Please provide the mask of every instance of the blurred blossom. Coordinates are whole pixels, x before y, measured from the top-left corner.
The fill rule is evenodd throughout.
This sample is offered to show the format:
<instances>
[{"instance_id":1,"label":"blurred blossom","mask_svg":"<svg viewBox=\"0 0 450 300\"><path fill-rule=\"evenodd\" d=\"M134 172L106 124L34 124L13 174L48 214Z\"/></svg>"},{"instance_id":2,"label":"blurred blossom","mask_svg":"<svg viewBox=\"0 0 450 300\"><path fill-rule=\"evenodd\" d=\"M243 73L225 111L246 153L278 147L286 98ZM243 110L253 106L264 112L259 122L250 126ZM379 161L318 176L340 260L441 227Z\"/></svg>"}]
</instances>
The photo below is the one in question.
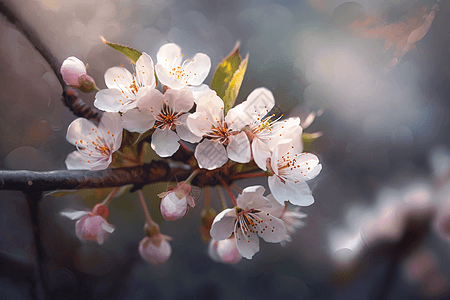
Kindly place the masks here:
<instances>
[{"instance_id":1,"label":"blurred blossom","mask_svg":"<svg viewBox=\"0 0 450 300\"><path fill-rule=\"evenodd\" d=\"M399 241L402 237L410 219L420 220L429 216L434 210L434 204L432 198L432 190L428 183L417 181L398 189L384 188L380 191L376 203L372 208L368 208L353 206L347 210L346 221L347 226L338 228L335 227L329 230L329 236L330 250L334 253L341 249L348 249L352 250L352 254L346 254L343 262L357 258L364 250L386 242L393 243ZM334 257L339 260L339 255Z\"/></svg>"},{"instance_id":2,"label":"blurred blossom","mask_svg":"<svg viewBox=\"0 0 450 300\"><path fill-rule=\"evenodd\" d=\"M230 238L218 241L211 239L208 248L208 254L213 261L231 264L235 264L241 261L242 257L239 252L236 245L236 240L234 236L230 237Z\"/></svg>"}]
</instances>

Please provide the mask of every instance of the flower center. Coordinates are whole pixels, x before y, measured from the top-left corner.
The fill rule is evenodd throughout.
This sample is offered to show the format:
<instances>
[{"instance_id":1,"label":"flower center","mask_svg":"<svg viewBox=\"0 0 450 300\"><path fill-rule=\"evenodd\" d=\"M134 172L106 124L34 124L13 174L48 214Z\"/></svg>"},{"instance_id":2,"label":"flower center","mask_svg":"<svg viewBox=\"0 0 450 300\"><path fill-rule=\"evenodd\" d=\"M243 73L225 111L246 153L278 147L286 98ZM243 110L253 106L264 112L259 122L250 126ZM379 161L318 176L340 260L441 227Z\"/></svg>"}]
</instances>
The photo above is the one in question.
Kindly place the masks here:
<instances>
[{"instance_id":1,"label":"flower center","mask_svg":"<svg viewBox=\"0 0 450 300\"><path fill-rule=\"evenodd\" d=\"M306 177L306 173L310 171L311 169L308 162L297 162L297 158L302 155L307 153L296 153L292 155L288 152L280 157L277 162L278 168L278 174L276 174L283 182L289 177L293 177L299 173ZM295 180L295 184L299 182L298 180Z\"/></svg>"},{"instance_id":2,"label":"flower center","mask_svg":"<svg viewBox=\"0 0 450 300\"><path fill-rule=\"evenodd\" d=\"M212 125L211 127L211 131L207 134L204 136L209 137L214 141L215 141L224 145L228 145L230 136L235 135L239 133L238 131L233 131L232 129L228 128L228 126L226 122L222 122L222 123L218 122L217 125Z\"/></svg>"},{"instance_id":3,"label":"flower center","mask_svg":"<svg viewBox=\"0 0 450 300\"><path fill-rule=\"evenodd\" d=\"M167 127L171 128L175 125L178 118L183 112L176 113L174 110L165 103L164 103L160 113L156 116L156 121L155 128L159 127L163 130Z\"/></svg>"}]
</instances>

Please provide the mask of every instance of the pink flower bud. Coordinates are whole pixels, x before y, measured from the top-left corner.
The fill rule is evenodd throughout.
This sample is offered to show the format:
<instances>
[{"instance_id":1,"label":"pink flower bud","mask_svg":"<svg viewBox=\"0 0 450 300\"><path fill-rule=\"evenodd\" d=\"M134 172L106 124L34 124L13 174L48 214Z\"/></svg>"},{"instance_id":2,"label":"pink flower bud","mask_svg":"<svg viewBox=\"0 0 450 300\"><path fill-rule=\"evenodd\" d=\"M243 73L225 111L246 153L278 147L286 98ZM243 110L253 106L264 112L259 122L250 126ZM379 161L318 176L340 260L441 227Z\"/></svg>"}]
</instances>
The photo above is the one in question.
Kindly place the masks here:
<instances>
[{"instance_id":1,"label":"pink flower bud","mask_svg":"<svg viewBox=\"0 0 450 300\"><path fill-rule=\"evenodd\" d=\"M152 237L147 236L140 241L139 248L139 252L142 258L153 265L160 265L166 262L170 256L172 251L171 252L171 247L166 237L160 234Z\"/></svg>"},{"instance_id":2,"label":"pink flower bud","mask_svg":"<svg viewBox=\"0 0 450 300\"><path fill-rule=\"evenodd\" d=\"M215 261L225 263L231 264L235 264L239 262L242 258L236 246L236 239L233 237L218 241L212 239L209 244L208 251L209 256Z\"/></svg>"},{"instance_id":3,"label":"pink flower bud","mask_svg":"<svg viewBox=\"0 0 450 300\"><path fill-rule=\"evenodd\" d=\"M71 87L80 89L82 91L87 93L95 90L95 82L93 78L86 74L86 66L82 61L75 57L71 56L64 61L61 67L60 71L62 75L63 79L67 85Z\"/></svg>"},{"instance_id":4,"label":"pink flower bud","mask_svg":"<svg viewBox=\"0 0 450 300\"><path fill-rule=\"evenodd\" d=\"M89 213L89 214L83 217L76 222L76 235L82 240L87 240L96 241L99 245L103 244L107 236L115 230L114 226L108 223L102 216L98 215L94 215L93 213Z\"/></svg>"},{"instance_id":5,"label":"pink flower bud","mask_svg":"<svg viewBox=\"0 0 450 300\"><path fill-rule=\"evenodd\" d=\"M193 197L189 196L189 194L191 191L191 186L184 182L180 182L176 187L164 193L160 194L160 197L162 197L160 208L162 214L165 220L169 221L173 221L183 217L187 213L188 203L191 207L195 207L195 203Z\"/></svg>"}]
</instances>

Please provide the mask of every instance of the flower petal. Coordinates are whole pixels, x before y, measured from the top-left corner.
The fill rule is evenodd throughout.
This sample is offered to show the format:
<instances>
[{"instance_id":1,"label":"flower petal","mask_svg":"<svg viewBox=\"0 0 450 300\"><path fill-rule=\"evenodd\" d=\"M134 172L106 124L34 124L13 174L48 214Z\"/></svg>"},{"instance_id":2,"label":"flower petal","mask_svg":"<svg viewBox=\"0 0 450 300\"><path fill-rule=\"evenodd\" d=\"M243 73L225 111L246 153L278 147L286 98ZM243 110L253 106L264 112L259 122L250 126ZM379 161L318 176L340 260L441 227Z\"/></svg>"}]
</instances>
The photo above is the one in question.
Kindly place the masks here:
<instances>
[{"instance_id":1,"label":"flower petal","mask_svg":"<svg viewBox=\"0 0 450 300\"><path fill-rule=\"evenodd\" d=\"M213 123L210 118L207 114L206 112L196 112L187 116L186 122L189 130L190 131L195 135L201 138L203 135L207 134L212 131L211 130Z\"/></svg>"},{"instance_id":2,"label":"flower petal","mask_svg":"<svg viewBox=\"0 0 450 300\"><path fill-rule=\"evenodd\" d=\"M178 149L180 145L178 142L180 138L179 139L178 135L168 127L163 130L159 128L156 128L152 136L151 145L152 149L161 157L168 157L173 155Z\"/></svg>"},{"instance_id":3,"label":"flower petal","mask_svg":"<svg viewBox=\"0 0 450 300\"><path fill-rule=\"evenodd\" d=\"M170 69L165 69L162 65L158 64L155 67L156 73L158 77L159 80L163 86L167 86L171 88L172 89L179 89L183 88L187 85L186 84L182 84L179 80L175 78L169 73Z\"/></svg>"},{"instance_id":4,"label":"flower petal","mask_svg":"<svg viewBox=\"0 0 450 300\"><path fill-rule=\"evenodd\" d=\"M134 101L127 99L123 95L120 90L116 89L105 89L98 92L95 96L94 106L100 110L108 112L124 112L135 107L136 107L136 101Z\"/></svg>"},{"instance_id":5,"label":"flower petal","mask_svg":"<svg viewBox=\"0 0 450 300\"><path fill-rule=\"evenodd\" d=\"M252 150L253 158L255 162L259 168L265 171L267 170L267 159L271 157L271 153L269 149L269 146L258 138L254 138L251 145L252 146Z\"/></svg>"},{"instance_id":6,"label":"flower petal","mask_svg":"<svg viewBox=\"0 0 450 300\"><path fill-rule=\"evenodd\" d=\"M201 53L197 53L191 61L186 65L184 73L189 74L188 84L196 86L202 84L208 75L211 67L211 61L208 55Z\"/></svg>"},{"instance_id":7,"label":"flower petal","mask_svg":"<svg viewBox=\"0 0 450 300\"><path fill-rule=\"evenodd\" d=\"M272 243L276 243L280 242L285 239L286 232L286 228L284 222L280 219L275 217L270 214L265 212L260 212L262 213L255 214L264 221L257 224L256 222L257 226L258 235L266 241Z\"/></svg>"},{"instance_id":8,"label":"flower petal","mask_svg":"<svg viewBox=\"0 0 450 300\"><path fill-rule=\"evenodd\" d=\"M163 216L166 221L173 221L181 218L186 215L187 209L187 201L186 197L179 199L174 192L169 192L161 201L160 210Z\"/></svg>"},{"instance_id":9,"label":"flower petal","mask_svg":"<svg viewBox=\"0 0 450 300\"><path fill-rule=\"evenodd\" d=\"M142 54L136 62L136 75L137 83L138 83L142 86L147 86L151 88L155 88L156 84L155 86L154 66L152 58L146 53L144 51Z\"/></svg>"},{"instance_id":10,"label":"flower petal","mask_svg":"<svg viewBox=\"0 0 450 300\"><path fill-rule=\"evenodd\" d=\"M235 227L235 231L236 245L239 252L242 256L248 259L251 259L253 255L259 251L259 239L257 235L253 233L248 233L246 236L244 232L243 233L242 227L238 229L236 225Z\"/></svg>"},{"instance_id":11,"label":"flower petal","mask_svg":"<svg viewBox=\"0 0 450 300\"><path fill-rule=\"evenodd\" d=\"M105 73L105 82L108 89L118 89L123 96L128 100L135 99L135 95L131 92L130 87L133 83L134 79L132 74L126 69L122 67L110 67Z\"/></svg>"},{"instance_id":12,"label":"flower petal","mask_svg":"<svg viewBox=\"0 0 450 300\"><path fill-rule=\"evenodd\" d=\"M203 138L200 136L198 136L193 133L189 128L187 124L187 120L190 113L185 113L179 117L178 116L178 120L180 124L176 125L176 131L179 137L183 140L192 143L197 143Z\"/></svg>"},{"instance_id":13,"label":"flower petal","mask_svg":"<svg viewBox=\"0 0 450 300\"><path fill-rule=\"evenodd\" d=\"M181 50L179 46L173 43L169 43L164 45L158 50L157 57L157 64L168 70L172 69L172 68L180 65L181 61ZM159 73L158 75L158 79L160 77Z\"/></svg>"},{"instance_id":14,"label":"flower petal","mask_svg":"<svg viewBox=\"0 0 450 300\"><path fill-rule=\"evenodd\" d=\"M72 210L74 211L64 211L60 212L60 215L67 217L72 220L80 219L80 218L85 216L90 213L86 211L78 211Z\"/></svg>"},{"instance_id":15,"label":"flower petal","mask_svg":"<svg viewBox=\"0 0 450 300\"><path fill-rule=\"evenodd\" d=\"M87 163L87 161L86 156L82 155L79 151L72 151L67 157L65 161L66 166L68 170L89 170L91 167L89 163Z\"/></svg>"},{"instance_id":16,"label":"flower petal","mask_svg":"<svg viewBox=\"0 0 450 300\"><path fill-rule=\"evenodd\" d=\"M197 105L197 100L202 94L205 95L211 94L216 95L216 92L209 87L209 86L205 84L200 84L202 85L194 86L186 86L185 89L187 89L191 91L195 100L194 100Z\"/></svg>"},{"instance_id":17,"label":"flower petal","mask_svg":"<svg viewBox=\"0 0 450 300\"><path fill-rule=\"evenodd\" d=\"M194 155L197 160L199 167L204 169L213 170L222 166L228 161L227 153L223 145L213 141L206 139L199 144L198 144L195 150Z\"/></svg>"},{"instance_id":18,"label":"flower petal","mask_svg":"<svg viewBox=\"0 0 450 300\"><path fill-rule=\"evenodd\" d=\"M186 89L178 90L170 89L165 92L164 97L165 100L168 106L174 110L176 112L186 112L188 111L193 107L194 103L194 98L192 94L193 93Z\"/></svg>"},{"instance_id":19,"label":"flower petal","mask_svg":"<svg viewBox=\"0 0 450 300\"><path fill-rule=\"evenodd\" d=\"M204 112L211 122L222 122L224 114L223 110L224 108L224 104L222 99L216 95L208 92L203 92L197 102L196 114L198 111L199 113Z\"/></svg>"},{"instance_id":20,"label":"flower petal","mask_svg":"<svg viewBox=\"0 0 450 300\"><path fill-rule=\"evenodd\" d=\"M125 129L131 132L143 133L150 129L154 126L155 120L154 116L148 111L142 111L138 109L133 109L125 112L122 116L122 124Z\"/></svg>"},{"instance_id":21,"label":"flower petal","mask_svg":"<svg viewBox=\"0 0 450 300\"><path fill-rule=\"evenodd\" d=\"M229 139L230 141L227 148L228 157L232 160L239 163L247 163L249 162L251 158L250 143L247 136L245 132L240 132L240 133L236 135Z\"/></svg>"},{"instance_id":22,"label":"flower petal","mask_svg":"<svg viewBox=\"0 0 450 300\"><path fill-rule=\"evenodd\" d=\"M272 206L273 207L267 208L264 211L278 218L280 218L283 213L285 210L286 206L277 201L272 194L269 194L269 195L265 197L268 199Z\"/></svg>"},{"instance_id":23,"label":"flower petal","mask_svg":"<svg viewBox=\"0 0 450 300\"><path fill-rule=\"evenodd\" d=\"M102 133L104 139L112 152L114 152L120 148L122 140L123 129L119 113L109 113L105 112L102 116L99 126L99 129Z\"/></svg>"},{"instance_id":24,"label":"flower petal","mask_svg":"<svg viewBox=\"0 0 450 300\"><path fill-rule=\"evenodd\" d=\"M67 141L74 145L78 145L82 147L86 147L87 145L91 144L91 142L96 140L98 132L98 128L90 121L84 118L77 118L68 126L66 137ZM96 134L88 134L93 132Z\"/></svg>"},{"instance_id":25,"label":"flower petal","mask_svg":"<svg viewBox=\"0 0 450 300\"><path fill-rule=\"evenodd\" d=\"M164 102L164 96L159 90L155 89L145 88L147 89L143 89L139 96L137 103L137 107L142 111L146 110L147 111L155 116L156 116L161 112Z\"/></svg>"},{"instance_id":26,"label":"flower petal","mask_svg":"<svg viewBox=\"0 0 450 300\"><path fill-rule=\"evenodd\" d=\"M225 239L231 236L235 225L236 217L236 211L234 208L230 208L224 210L217 215L214 220L210 231L211 237L217 241Z\"/></svg>"},{"instance_id":27,"label":"flower petal","mask_svg":"<svg viewBox=\"0 0 450 300\"><path fill-rule=\"evenodd\" d=\"M255 186L250 186L244 189L241 194L238 195L237 202L237 206L245 210L254 209L258 209L271 207L270 203L263 195L266 189L262 186L259 185Z\"/></svg>"}]
</instances>

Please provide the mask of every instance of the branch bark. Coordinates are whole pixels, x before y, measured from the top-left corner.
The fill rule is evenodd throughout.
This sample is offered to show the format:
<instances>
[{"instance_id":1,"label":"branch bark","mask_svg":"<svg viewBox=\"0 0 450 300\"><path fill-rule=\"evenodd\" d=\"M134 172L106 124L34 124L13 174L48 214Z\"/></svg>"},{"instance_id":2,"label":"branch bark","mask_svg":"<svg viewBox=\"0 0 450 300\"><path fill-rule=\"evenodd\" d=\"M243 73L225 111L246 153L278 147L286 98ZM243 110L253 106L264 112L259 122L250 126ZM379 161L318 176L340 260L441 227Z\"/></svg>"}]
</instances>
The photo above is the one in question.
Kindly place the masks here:
<instances>
[{"instance_id":1,"label":"branch bark","mask_svg":"<svg viewBox=\"0 0 450 300\"><path fill-rule=\"evenodd\" d=\"M16 190L25 192L40 191L47 191L63 189L78 189L99 188L118 187L131 184L138 185L144 185L157 182L161 182L175 180L181 181L186 179L192 171L179 167L170 167L168 163L161 161L152 161L151 163L140 166L111 169L96 171L74 170L65 170L41 172L21 170L13 171L0 171L0 190Z\"/></svg>"}]
</instances>

